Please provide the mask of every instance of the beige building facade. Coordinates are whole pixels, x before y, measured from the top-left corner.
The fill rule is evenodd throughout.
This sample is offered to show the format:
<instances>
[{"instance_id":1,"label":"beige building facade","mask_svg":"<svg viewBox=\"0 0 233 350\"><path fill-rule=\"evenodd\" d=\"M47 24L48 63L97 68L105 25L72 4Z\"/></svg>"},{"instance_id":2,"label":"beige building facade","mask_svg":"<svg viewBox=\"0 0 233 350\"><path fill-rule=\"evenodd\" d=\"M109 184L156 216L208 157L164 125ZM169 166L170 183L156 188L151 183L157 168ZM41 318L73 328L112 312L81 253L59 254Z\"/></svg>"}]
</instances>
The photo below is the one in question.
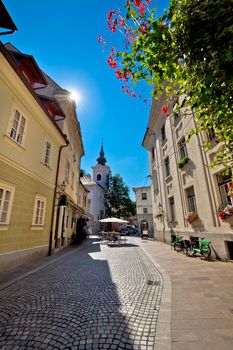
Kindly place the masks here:
<instances>
[{"instance_id":1,"label":"beige building facade","mask_svg":"<svg viewBox=\"0 0 233 350\"><path fill-rule=\"evenodd\" d=\"M141 187L133 188L135 195L136 208L137 222L139 234L143 234L143 231L147 231L150 238L153 238L154 233L153 212L151 193L151 187L149 186L145 186Z\"/></svg>"},{"instance_id":2,"label":"beige building facade","mask_svg":"<svg viewBox=\"0 0 233 350\"><path fill-rule=\"evenodd\" d=\"M46 84L36 67L31 60L30 63L34 69L30 82L27 78L26 72L22 73L4 46L0 42L0 103L1 107L0 140L0 267L1 271L12 268L34 259L39 256L48 254L49 240L51 228L55 186L59 152L60 148L66 145L66 140L54 121L39 100L33 90L33 84Z\"/></svg>"},{"instance_id":3,"label":"beige building facade","mask_svg":"<svg viewBox=\"0 0 233 350\"><path fill-rule=\"evenodd\" d=\"M147 129L143 141L143 145L148 151L151 177L152 183L151 187L153 211L154 233L156 239L169 243L172 234L179 232L186 238L193 236L204 237L211 241L213 256L223 260L233 260L233 241L232 218L222 221L217 214L220 207L224 208L227 204L232 205L232 197L228 196L228 189L231 183L231 175L224 175L223 165L212 169L210 166L213 155L220 146L212 131L192 136L187 144L185 137L190 129L196 129L193 111L183 108L179 109L179 113L174 112L175 103L182 104L182 97L173 99L165 116L161 109L166 102L166 96L164 92L157 102L153 102ZM211 148L207 153L204 149L204 140L210 140ZM190 215L193 221L190 223Z\"/></svg>"}]
</instances>

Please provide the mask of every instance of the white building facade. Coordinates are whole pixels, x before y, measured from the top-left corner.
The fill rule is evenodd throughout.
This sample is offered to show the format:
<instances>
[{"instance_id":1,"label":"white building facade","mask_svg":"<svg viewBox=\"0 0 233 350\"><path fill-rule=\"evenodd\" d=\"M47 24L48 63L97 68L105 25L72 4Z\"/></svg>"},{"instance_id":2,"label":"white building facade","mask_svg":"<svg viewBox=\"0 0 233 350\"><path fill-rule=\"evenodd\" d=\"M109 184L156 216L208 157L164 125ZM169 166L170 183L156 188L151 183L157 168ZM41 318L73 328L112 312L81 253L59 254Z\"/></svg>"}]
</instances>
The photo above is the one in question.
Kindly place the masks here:
<instances>
[{"instance_id":1,"label":"white building facade","mask_svg":"<svg viewBox=\"0 0 233 350\"><path fill-rule=\"evenodd\" d=\"M105 212L104 197L107 190L106 187L106 183L107 177L110 173L110 167L106 165L106 159L104 156L104 150L102 144L99 157L96 165L92 167L93 173L92 178L90 175L86 175L80 178L82 183L87 189L89 191L88 196L88 203L90 210L90 212L94 219L90 224L90 228L91 234L96 234L99 230L99 220L105 217Z\"/></svg>"},{"instance_id":2,"label":"white building facade","mask_svg":"<svg viewBox=\"0 0 233 350\"><path fill-rule=\"evenodd\" d=\"M143 145L148 151L152 183L151 187L153 211L154 231L155 239L169 243L171 235L178 232L186 238L193 236L204 237L212 242L213 256L223 260L233 260L233 241L232 218L222 222L218 215L220 205L224 207L228 204L232 204L232 197L228 196L227 190L231 183L231 175L224 175L224 167L220 165L212 169L210 165L212 158L219 146L219 143L212 131L192 136L189 142L185 142L185 137L190 129L196 129L193 111L181 108L178 114L173 112L174 102L169 107L167 115L162 114L162 107L165 102L166 97L164 92L157 102L152 105L148 126L143 141ZM204 142L207 138L212 143L209 152L204 151ZM189 223L190 214L195 220ZM182 104L181 97L177 103Z\"/></svg>"}]
</instances>

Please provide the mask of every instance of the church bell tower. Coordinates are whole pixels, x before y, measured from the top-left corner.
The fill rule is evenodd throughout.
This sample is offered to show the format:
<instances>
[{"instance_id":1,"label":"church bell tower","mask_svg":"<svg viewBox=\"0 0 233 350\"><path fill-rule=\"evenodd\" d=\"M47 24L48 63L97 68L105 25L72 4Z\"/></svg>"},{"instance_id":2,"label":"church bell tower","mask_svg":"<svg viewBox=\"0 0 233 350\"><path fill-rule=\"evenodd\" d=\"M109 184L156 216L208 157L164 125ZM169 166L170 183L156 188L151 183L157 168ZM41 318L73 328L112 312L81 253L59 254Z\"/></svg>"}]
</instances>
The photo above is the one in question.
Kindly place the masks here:
<instances>
[{"instance_id":1,"label":"church bell tower","mask_svg":"<svg viewBox=\"0 0 233 350\"><path fill-rule=\"evenodd\" d=\"M99 156L97 159L97 165L96 165L92 167L93 171L93 178L97 183L103 187L107 186L106 185L107 174L108 176L110 173L110 167L106 165L107 160L106 159L104 154L103 141L102 143Z\"/></svg>"}]
</instances>

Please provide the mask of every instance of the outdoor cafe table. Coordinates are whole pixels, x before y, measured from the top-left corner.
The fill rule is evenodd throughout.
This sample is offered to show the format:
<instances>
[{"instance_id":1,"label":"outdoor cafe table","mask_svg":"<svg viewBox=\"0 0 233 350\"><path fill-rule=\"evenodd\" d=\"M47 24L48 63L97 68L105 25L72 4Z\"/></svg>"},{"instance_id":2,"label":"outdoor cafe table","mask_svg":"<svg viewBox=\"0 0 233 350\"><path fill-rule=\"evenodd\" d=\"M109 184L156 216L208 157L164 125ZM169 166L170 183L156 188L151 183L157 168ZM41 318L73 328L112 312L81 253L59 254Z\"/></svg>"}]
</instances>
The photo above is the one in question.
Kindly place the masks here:
<instances>
[{"instance_id":1,"label":"outdoor cafe table","mask_svg":"<svg viewBox=\"0 0 233 350\"><path fill-rule=\"evenodd\" d=\"M126 244L126 236L124 233L123 237L120 232L114 231L110 231L108 232L102 231L100 234L102 240L107 242L108 245L111 246L115 244L119 244L124 243Z\"/></svg>"}]
</instances>

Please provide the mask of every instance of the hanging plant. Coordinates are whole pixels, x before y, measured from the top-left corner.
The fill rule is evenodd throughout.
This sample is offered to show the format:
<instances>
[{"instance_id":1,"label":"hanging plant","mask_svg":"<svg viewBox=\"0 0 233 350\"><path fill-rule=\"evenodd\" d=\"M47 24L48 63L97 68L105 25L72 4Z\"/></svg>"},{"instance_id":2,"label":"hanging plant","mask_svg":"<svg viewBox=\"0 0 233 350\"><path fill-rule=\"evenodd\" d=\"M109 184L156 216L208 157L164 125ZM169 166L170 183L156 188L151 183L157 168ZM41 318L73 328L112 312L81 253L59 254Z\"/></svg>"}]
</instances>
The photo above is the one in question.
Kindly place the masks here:
<instances>
[{"instance_id":1,"label":"hanging plant","mask_svg":"<svg viewBox=\"0 0 233 350\"><path fill-rule=\"evenodd\" d=\"M186 156L184 157L178 162L177 167L177 168L182 169L189 161L190 160L189 157Z\"/></svg>"}]
</instances>

